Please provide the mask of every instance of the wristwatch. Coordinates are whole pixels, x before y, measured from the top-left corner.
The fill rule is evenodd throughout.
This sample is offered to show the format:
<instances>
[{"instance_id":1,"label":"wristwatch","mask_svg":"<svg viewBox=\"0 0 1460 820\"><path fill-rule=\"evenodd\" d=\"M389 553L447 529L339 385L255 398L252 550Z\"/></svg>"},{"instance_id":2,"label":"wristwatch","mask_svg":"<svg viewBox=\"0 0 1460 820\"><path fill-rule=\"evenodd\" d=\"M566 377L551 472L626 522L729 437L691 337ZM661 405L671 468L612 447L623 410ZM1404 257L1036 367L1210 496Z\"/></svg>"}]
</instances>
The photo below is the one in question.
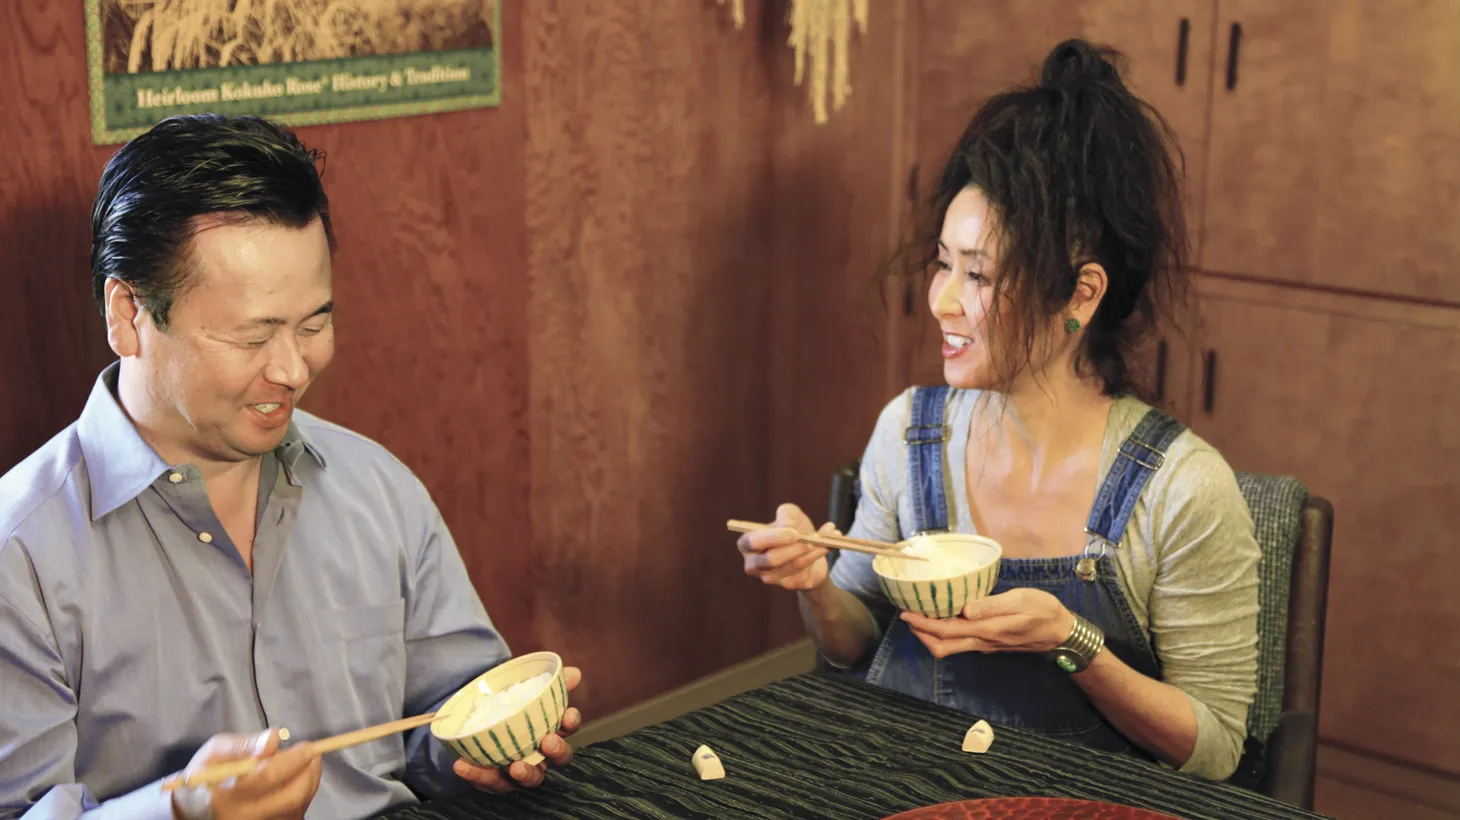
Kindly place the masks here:
<instances>
[{"instance_id":1,"label":"wristwatch","mask_svg":"<svg viewBox=\"0 0 1460 820\"><path fill-rule=\"evenodd\" d=\"M1049 651L1048 655L1060 668L1070 673L1078 673L1087 668L1104 646L1104 634L1098 627L1078 614L1074 614L1074 626L1068 638L1060 645Z\"/></svg>"}]
</instances>

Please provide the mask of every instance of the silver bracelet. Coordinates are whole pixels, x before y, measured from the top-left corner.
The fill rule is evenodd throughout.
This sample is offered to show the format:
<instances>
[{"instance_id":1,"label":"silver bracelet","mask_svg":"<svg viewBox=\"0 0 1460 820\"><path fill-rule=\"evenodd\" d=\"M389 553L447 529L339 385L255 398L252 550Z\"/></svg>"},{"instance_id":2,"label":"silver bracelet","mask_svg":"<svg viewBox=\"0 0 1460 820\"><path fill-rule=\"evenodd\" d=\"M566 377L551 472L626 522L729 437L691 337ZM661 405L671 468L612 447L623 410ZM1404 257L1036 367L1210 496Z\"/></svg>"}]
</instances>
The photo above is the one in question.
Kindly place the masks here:
<instances>
[{"instance_id":1,"label":"silver bracelet","mask_svg":"<svg viewBox=\"0 0 1460 820\"><path fill-rule=\"evenodd\" d=\"M1074 625L1070 634L1065 641L1048 654L1064 671L1076 673L1086 669L1102 649L1104 644L1104 632L1082 616L1073 613Z\"/></svg>"}]
</instances>

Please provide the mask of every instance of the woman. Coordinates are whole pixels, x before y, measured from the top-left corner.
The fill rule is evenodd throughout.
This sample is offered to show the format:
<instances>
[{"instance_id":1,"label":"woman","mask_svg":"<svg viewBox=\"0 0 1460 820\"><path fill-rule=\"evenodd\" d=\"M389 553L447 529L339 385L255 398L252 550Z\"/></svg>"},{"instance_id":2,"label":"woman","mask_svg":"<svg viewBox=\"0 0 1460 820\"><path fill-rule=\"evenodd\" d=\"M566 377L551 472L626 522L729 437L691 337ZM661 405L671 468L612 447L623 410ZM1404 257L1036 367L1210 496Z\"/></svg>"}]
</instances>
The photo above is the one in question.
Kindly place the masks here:
<instances>
[{"instance_id":1,"label":"woman","mask_svg":"<svg viewBox=\"0 0 1460 820\"><path fill-rule=\"evenodd\" d=\"M1048 55L1039 86L995 96L977 112L943 171L927 224L912 244L932 272L928 303L943 332L944 387L914 389L893 400L882 413L864 456L854 537L893 541L940 529L991 536L1005 554L994 594L969 604L960 617L940 621L896 611L882 595L869 556L844 551L830 571L824 550L794 540L813 526L799 508L783 505L774 526L740 538L746 573L799 593L802 616L826 659L879 685L986 717L1104 749L1134 752L1215 780L1232 776L1244 748L1246 713L1256 689L1258 559L1253 523L1230 467L1209 444L1133 396L1129 348L1164 296L1182 289L1184 238L1176 170L1162 119L1126 89L1112 63L1088 43L1070 40Z\"/></svg>"}]
</instances>

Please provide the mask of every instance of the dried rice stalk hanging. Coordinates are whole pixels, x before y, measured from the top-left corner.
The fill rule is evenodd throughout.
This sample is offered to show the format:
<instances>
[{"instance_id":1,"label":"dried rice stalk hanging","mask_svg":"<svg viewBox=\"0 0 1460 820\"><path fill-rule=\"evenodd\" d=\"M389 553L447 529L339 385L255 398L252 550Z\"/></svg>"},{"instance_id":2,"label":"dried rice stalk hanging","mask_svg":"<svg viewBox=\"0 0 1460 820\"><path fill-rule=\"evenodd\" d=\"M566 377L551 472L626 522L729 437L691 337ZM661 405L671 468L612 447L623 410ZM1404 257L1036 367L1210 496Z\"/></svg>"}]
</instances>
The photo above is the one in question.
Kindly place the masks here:
<instances>
[{"instance_id":1,"label":"dried rice stalk hanging","mask_svg":"<svg viewBox=\"0 0 1460 820\"><path fill-rule=\"evenodd\" d=\"M833 110L841 110L851 92L849 51L852 22L856 23L859 33L866 34L869 0L791 0L789 43L795 52L795 83L800 86L805 75L806 57L811 56L811 74L808 92L813 108L815 122L821 124L827 121L828 68ZM738 30L744 26L744 0L731 0L733 16ZM722 6L726 0L717 0Z\"/></svg>"},{"instance_id":2,"label":"dried rice stalk hanging","mask_svg":"<svg viewBox=\"0 0 1460 820\"><path fill-rule=\"evenodd\" d=\"M745 21L745 9L744 0L731 0L732 4L732 16L737 30L743 29ZM723 6L726 0L717 0L718 4Z\"/></svg>"}]
</instances>

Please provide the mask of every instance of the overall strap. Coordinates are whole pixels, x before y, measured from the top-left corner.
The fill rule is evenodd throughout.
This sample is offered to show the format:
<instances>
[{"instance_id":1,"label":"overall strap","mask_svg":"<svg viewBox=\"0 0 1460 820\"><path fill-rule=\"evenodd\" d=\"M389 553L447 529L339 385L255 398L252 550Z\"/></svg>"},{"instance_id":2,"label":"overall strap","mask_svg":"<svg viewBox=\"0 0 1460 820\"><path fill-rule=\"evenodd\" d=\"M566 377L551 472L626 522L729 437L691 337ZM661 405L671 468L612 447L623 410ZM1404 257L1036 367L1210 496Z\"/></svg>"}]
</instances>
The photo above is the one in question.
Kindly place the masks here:
<instances>
[{"instance_id":1,"label":"overall strap","mask_svg":"<svg viewBox=\"0 0 1460 820\"><path fill-rule=\"evenodd\" d=\"M945 385L929 387L917 387L912 390L910 421L904 437L908 447L909 487L915 519L913 523L915 533L949 531L949 514L944 479L945 445L950 433L945 422L945 409L951 387Z\"/></svg>"},{"instance_id":2,"label":"overall strap","mask_svg":"<svg viewBox=\"0 0 1460 820\"><path fill-rule=\"evenodd\" d=\"M1086 526L1086 532L1112 544L1119 542L1140 496L1152 474L1163 465L1167 448L1186 429L1184 425L1157 409L1151 408L1132 433L1121 445L1120 450L1099 490Z\"/></svg>"}]
</instances>

